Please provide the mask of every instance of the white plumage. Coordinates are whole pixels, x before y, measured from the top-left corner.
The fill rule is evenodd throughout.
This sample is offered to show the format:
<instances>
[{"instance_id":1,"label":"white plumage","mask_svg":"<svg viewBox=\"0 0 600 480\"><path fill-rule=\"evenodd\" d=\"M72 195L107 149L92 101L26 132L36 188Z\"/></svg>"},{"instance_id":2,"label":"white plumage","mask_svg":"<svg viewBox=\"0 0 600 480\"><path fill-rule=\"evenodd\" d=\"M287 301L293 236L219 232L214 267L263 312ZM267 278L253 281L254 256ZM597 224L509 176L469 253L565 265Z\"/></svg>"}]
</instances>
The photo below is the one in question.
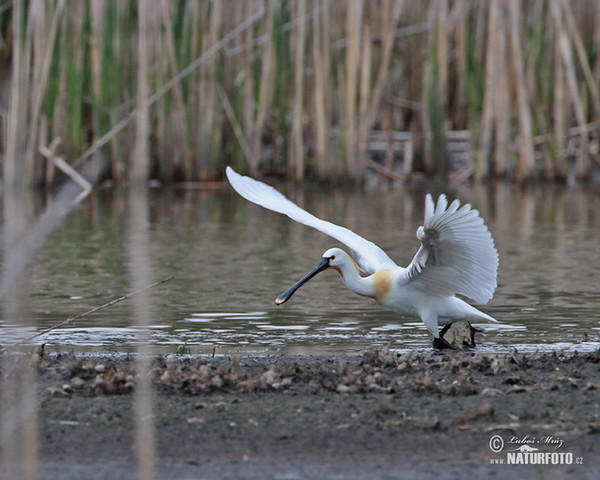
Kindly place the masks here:
<instances>
[{"instance_id":1,"label":"white plumage","mask_svg":"<svg viewBox=\"0 0 600 480\"><path fill-rule=\"evenodd\" d=\"M227 167L226 174L233 188L244 198L266 208L285 215L298 222L318 230L336 239L348 247L361 272L347 254L338 248L328 250L316 268L277 299L276 303L281 304L288 300L299 287L322 270L332 268L338 271L347 287L356 293L374 298L400 314L420 317L434 337L434 346L439 346L439 325L445 325L462 320L479 321L483 320L495 322L496 320L456 297L456 293L463 295L478 303L487 303L492 297L497 285L498 255L491 235L479 213L468 204L461 206L459 200L454 200L449 206L445 195L441 195L435 205L430 193L426 195L424 224L417 229L417 237L422 244L407 268L399 267L381 248L348 229L320 219L300 208L272 187L248 177L237 174L231 167Z\"/></svg>"},{"instance_id":2,"label":"white plumage","mask_svg":"<svg viewBox=\"0 0 600 480\"><path fill-rule=\"evenodd\" d=\"M445 295L462 294L478 303L485 304L491 299L497 286L496 279L498 264L498 256L492 237L477 210L472 210L468 203L459 209L460 202L455 199L447 209L446 195L440 195L435 211L431 195L427 193L424 225L418 228L417 237L421 242L421 246L408 268L409 275L417 282L421 282L425 290L432 295Z\"/></svg>"},{"instance_id":3,"label":"white plumage","mask_svg":"<svg viewBox=\"0 0 600 480\"><path fill-rule=\"evenodd\" d=\"M320 219L299 207L288 199L282 194L272 187L246 176L241 176L228 166L226 172L229 182L238 193L247 200L268 209L285 215L298 222L321 231L344 244L354 252L356 261L363 270L368 273L373 273L378 270L385 268L395 267L396 265L380 247L356 234L348 229Z\"/></svg>"}]
</instances>

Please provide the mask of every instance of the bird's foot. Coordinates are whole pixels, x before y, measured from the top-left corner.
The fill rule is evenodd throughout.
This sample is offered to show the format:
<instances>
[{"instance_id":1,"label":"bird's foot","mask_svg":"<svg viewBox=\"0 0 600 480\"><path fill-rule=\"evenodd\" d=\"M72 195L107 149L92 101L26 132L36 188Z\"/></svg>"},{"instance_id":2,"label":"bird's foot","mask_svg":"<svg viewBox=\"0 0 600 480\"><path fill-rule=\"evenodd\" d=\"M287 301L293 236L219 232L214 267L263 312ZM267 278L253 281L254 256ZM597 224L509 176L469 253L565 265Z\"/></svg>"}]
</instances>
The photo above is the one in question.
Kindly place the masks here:
<instances>
[{"instance_id":1,"label":"bird's foot","mask_svg":"<svg viewBox=\"0 0 600 480\"><path fill-rule=\"evenodd\" d=\"M440 337L438 338L434 338L433 341L433 348L437 350L442 350L447 349L456 350L457 348L442 338Z\"/></svg>"},{"instance_id":2,"label":"bird's foot","mask_svg":"<svg viewBox=\"0 0 600 480\"><path fill-rule=\"evenodd\" d=\"M440 338L442 338L443 339L445 335L452 325L451 322L450 324L446 324L442 329L440 333Z\"/></svg>"}]
</instances>

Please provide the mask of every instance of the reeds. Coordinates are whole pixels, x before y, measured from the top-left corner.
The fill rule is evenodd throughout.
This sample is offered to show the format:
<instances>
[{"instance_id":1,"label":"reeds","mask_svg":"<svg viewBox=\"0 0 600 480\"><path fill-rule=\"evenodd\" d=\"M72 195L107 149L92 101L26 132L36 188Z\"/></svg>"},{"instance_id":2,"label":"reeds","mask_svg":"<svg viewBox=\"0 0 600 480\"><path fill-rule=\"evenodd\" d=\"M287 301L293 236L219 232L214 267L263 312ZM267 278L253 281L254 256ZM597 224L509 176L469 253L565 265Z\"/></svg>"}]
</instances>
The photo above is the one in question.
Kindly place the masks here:
<instances>
[{"instance_id":1,"label":"reeds","mask_svg":"<svg viewBox=\"0 0 600 480\"><path fill-rule=\"evenodd\" d=\"M27 2L17 0L0 15L13 20L0 22L11 73L9 114L4 148L5 182L38 184L52 182L56 172L37 152L37 145L62 138L62 156L73 159L94 154L106 160L107 174L117 182L152 177L167 181L193 181L220 178L225 165L231 163L254 174L278 173L300 182L306 175L323 180L348 179L361 182L370 168L401 179L420 173L467 178L503 177L523 181L533 178L586 180L598 165L600 101L600 4L592 1L540 0L519 3L514 0L406 2L399 0L333 2L329 0L157 1L143 23L140 2L114 0ZM461 162L454 161L447 148L456 131L470 131L470 140ZM384 156L368 148L374 132L385 132L389 141ZM149 155L133 156L141 127ZM410 155L392 139L400 133L410 136ZM149 158L148 165L138 165L134 158Z\"/></svg>"}]
</instances>

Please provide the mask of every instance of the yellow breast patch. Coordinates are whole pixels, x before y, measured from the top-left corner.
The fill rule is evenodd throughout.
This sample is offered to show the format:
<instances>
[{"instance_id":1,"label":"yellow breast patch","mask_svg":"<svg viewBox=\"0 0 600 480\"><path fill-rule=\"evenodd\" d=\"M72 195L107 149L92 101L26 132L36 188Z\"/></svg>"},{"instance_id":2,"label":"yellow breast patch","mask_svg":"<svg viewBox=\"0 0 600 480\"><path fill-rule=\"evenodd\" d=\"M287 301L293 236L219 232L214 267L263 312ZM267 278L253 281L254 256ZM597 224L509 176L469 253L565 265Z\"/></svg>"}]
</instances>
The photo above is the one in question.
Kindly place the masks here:
<instances>
[{"instance_id":1,"label":"yellow breast patch","mask_svg":"<svg viewBox=\"0 0 600 480\"><path fill-rule=\"evenodd\" d=\"M392 269L385 269L377 272L372 275L373 283L373 297L379 301L384 298L388 295L391 289L392 285Z\"/></svg>"}]
</instances>

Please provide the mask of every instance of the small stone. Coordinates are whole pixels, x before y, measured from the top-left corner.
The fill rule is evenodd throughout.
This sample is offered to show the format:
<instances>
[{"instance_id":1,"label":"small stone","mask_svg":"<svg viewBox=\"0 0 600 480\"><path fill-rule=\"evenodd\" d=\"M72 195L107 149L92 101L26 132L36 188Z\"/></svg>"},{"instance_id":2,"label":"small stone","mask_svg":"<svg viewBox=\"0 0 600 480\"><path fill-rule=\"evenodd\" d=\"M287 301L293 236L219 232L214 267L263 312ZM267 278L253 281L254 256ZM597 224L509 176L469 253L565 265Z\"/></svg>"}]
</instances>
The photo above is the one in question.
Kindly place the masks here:
<instances>
[{"instance_id":1,"label":"small stone","mask_svg":"<svg viewBox=\"0 0 600 480\"><path fill-rule=\"evenodd\" d=\"M49 387L48 386L47 391L51 396L60 396L64 397L69 395L69 391L68 393L64 388L56 387Z\"/></svg>"},{"instance_id":2,"label":"small stone","mask_svg":"<svg viewBox=\"0 0 600 480\"><path fill-rule=\"evenodd\" d=\"M78 390L80 390L84 388L86 383L84 380L79 377L76 376L71 379L69 383L72 388Z\"/></svg>"},{"instance_id":3,"label":"small stone","mask_svg":"<svg viewBox=\"0 0 600 480\"><path fill-rule=\"evenodd\" d=\"M487 387L483 389L481 393L482 396L496 396L501 394L503 393L499 390L494 388L488 387Z\"/></svg>"},{"instance_id":4,"label":"small stone","mask_svg":"<svg viewBox=\"0 0 600 480\"><path fill-rule=\"evenodd\" d=\"M336 389L338 393L348 393L350 390L349 386L343 384L339 384Z\"/></svg>"},{"instance_id":5,"label":"small stone","mask_svg":"<svg viewBox=\"0 0 600 480\"><path fill-rule=\"evenodd\" d=\"M514 385L505 393L524 393L528 391L528 390L526 387L518 385Z\"/></svg>"},{"instance_id":6,"label":"small stone","mask_svg":"<svg viewBox=\"0 0 600 480\"><path fill-rule=\"evenodd\" d=\"M68 384L63 384L61 388L59 389L61 390L67 394L73 393L74 389Z\"/></svg>"},{"instance_id":7,"label":"small stone","mask_svg":"<svg viewBox=\"0 0 600 480\"><path fill-rule=\"evenodd\" d=\"M479 417L490 417L494 415L494 409L492 405L486 400L483 400L479 406L477 413L478 418Z\"/></svg>"}]
</instances>

